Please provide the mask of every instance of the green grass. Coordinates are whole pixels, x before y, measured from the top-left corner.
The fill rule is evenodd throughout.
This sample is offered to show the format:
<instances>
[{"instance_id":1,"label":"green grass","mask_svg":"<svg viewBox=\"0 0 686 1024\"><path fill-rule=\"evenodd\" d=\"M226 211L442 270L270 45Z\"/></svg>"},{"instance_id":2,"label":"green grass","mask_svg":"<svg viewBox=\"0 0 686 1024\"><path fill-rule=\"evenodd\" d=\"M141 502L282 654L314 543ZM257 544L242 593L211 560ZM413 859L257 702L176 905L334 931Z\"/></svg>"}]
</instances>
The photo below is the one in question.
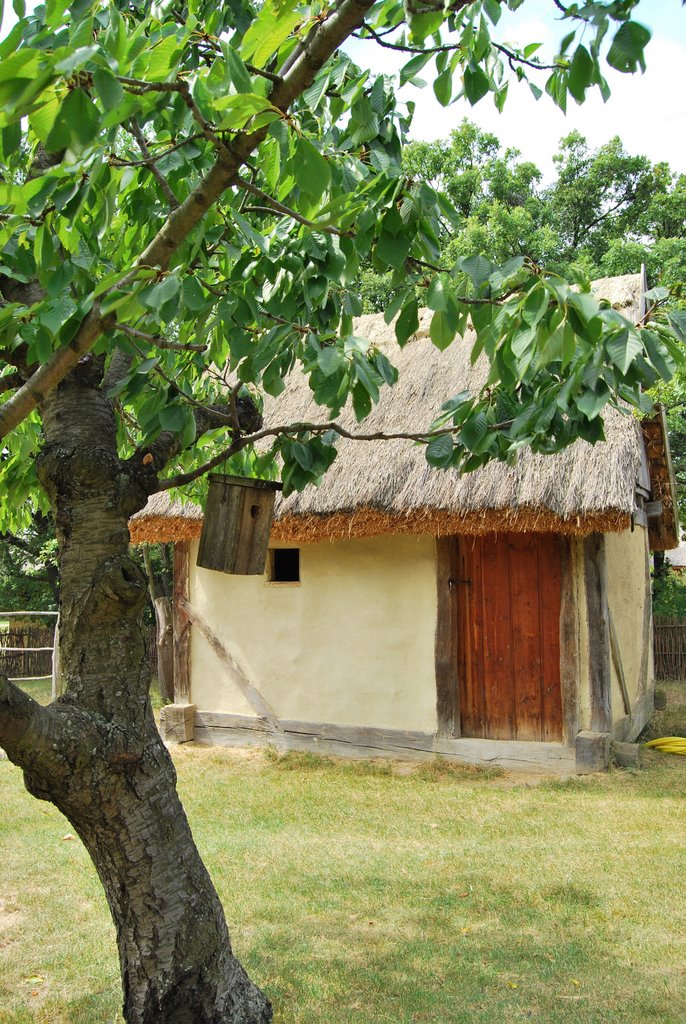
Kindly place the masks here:
<instances>
[{"instance_id":1,"label":"green grass","mask_svg":"<svg viewBox=\"0 0 686 1024\"><path fill-rule=\"evenodd\" d=\"M523 1020L549 1024L682 1024L686 1017L686 903L682 896L686 862L686 759L647 751L644 770L558 781L540 781L432 762L415 770L382 762L342 762L302 754L248 753L184 745L175 754L180 788L199 846L224 901L237 954L273 1000L278 1024L517 1024ZM19 771L3 760L0 773L0 1023L13 1024L115 1024L120 1000L114 933L97 879L83 848L57 810L26 795ZM686 687L668 686L670 701L686 724Z\"/></svg>"}]
</instances>

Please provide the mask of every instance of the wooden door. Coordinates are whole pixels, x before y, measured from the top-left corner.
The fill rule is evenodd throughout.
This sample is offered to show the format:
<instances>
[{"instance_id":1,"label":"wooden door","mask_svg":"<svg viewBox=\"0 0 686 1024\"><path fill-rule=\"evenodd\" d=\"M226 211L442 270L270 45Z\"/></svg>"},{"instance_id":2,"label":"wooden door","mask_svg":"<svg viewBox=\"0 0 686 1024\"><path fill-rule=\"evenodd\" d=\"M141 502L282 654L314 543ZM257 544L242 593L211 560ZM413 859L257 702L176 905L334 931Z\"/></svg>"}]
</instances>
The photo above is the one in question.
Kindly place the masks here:
<instances>
[{"instance_id":1,"label":"wooden door","mask_svg":"<svg viewBox=\"0 0 686 1024\"><path fill-rule=\"evenodd\" d=\"M458 546L458 576L454 583L457 596L458 697L461 735L497 739L561 741L562 737L562 710L560 676L560 639L559 635L561 562L559 540L554 534L512 534L460 538Z\"/></svg>"}]
</instances>

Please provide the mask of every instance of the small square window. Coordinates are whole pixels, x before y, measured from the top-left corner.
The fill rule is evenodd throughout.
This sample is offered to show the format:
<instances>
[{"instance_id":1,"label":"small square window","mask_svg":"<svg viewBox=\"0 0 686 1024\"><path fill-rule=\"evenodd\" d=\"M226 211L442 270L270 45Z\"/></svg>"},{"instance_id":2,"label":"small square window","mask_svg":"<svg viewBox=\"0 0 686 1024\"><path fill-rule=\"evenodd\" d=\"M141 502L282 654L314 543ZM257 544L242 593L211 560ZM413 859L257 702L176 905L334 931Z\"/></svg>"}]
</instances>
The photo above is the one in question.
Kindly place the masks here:
<instances>
[{"instance_id":1,"label":"small square window","mask_svg":"<svg viewBox=\"0 0 686 1024\"><path fill-rule=\"evenodd\" d=\"M270 550L269 581L275 583L300 583L300 550L296 548L284 548Z\"/></svg>"}]
</instances>

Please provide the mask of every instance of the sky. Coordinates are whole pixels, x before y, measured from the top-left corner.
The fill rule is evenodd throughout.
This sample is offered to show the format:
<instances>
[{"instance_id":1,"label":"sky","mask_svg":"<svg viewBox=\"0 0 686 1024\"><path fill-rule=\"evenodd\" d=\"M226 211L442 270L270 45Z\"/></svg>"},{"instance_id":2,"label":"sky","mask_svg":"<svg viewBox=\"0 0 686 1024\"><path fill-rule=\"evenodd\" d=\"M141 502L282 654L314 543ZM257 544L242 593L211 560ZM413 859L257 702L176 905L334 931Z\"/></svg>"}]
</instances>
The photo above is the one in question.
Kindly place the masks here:
<instances>
[{"instance_id":1,"label":"sky","mask_svg":"<svg viewBox=\"0 0 686 1024\"><path fill-rule=\"evenodd\" d=\"M570 96L566 117L545 95L537 102L526 84L512 82L503 114L499 113L488 96L472 108L464 99L444 109L437 103L430 85L422 91L408 84L400 94L403 100L412 99L417 103L411 138L429 140L444 137L466 117L497 136L505 147L519 148L524 159L533 161L549 180L553 175L552 158L560 138L576 128L596 147L618 134L631 154L646 154L653 162L667 161L675 172L686 172L686 10L678 0L644 0L634 12L634 19L648 26L654 34L646 50L646 73L626 76L606 66L605 74L613 92L607 103L589 91L584 106L577 106ZM543 61L566 32L559 23L553 0L529 0L515 13L507 12L493 34L498 41L523 44L536 41L544 44L539 53ZM344 48L364 66L372 60L375 71L393 73L404 61L403 56L380 48L373 42L356 42ZM427 66L421 76L428 79L430 70Z\"/></svg>"},{"instance_id":2,"label":"sky","mask_svg":"<svg viewBox=\"0 0 686 1024\"><path fill-rule=\"evenodd\" d=\"M566 117L546 95L536 102L526 84L512 82L504 112L500 115L488 96L473 108L463 99L445 109L438 104L429 85L422 91L408 84L400 93L401 100L415 100L416 108L411 138L431 140L444 137L466 117L497 136L505 147L516 148L543 171L545 181L553 178L553 157L561 137L578 128L594 148L618 134L631 154L646 154L653 162L667 161L673 170L686 174L686 9L679 0L642 0L633 17L650 28L654 34L647 50L646 74L624 75L607 68L606 75L613 93L605 105L599 95L589 93L584 106L577 106L570 96ZM564 33L553 0L529 0L515 13L506 12L494 34L498 41L523 44L534 41L544 43L539 54L544 60ZM404 62L403 56L383 49L372 41L349 40L344 49L363 66L372 66L374 71L394 74ZM5 35L16 19L9 0L5 0L5 13L0 36ZM422 76L429 79L431 69L428 65ZM35 4L28 0L27 8Z\"/></svg>"}]
</instances>

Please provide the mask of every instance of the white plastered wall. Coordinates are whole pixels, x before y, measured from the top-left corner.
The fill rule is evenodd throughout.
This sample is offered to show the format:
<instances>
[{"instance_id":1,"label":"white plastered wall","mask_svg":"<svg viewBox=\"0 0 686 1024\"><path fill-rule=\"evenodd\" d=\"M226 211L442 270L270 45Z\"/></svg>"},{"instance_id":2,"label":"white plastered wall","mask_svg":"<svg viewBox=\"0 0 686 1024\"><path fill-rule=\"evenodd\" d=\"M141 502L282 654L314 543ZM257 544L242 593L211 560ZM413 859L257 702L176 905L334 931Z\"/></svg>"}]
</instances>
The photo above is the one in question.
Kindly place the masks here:
<instances>
[{"instance_id":1,"label":"white plastered wall","mask_svg":"<svg viewBox=\"0 0 686 1024\"><path fill-rule=\"evenodd\" d=\"M617 637L623 670L631 705L643 694L641 667L644 654L644 621L645 607L649 597L646 583L648 531L637 525L633 531L606 535L606 558L608 589L608 602ZM626 715L615 666L612 662L612 710L614 723ZM652 635L649 640L647 680L653 679Z\"/></svg>"},{"instance_id":2,"label":"white plastered wall","mask_svg":"<svg viewBox=\"0 0 686 1024\"><path fill-rule=\"evenodd\" d=\"M392 536L300 545L301 584L273 584L264 576L233 576L196 568L197 541L191 547L190 600L281 719L434 732L436 727L436 696L434 642L436 623L435 551L432 537ZM191 699L199 710L248 715L255 714L196 627L191 638Z\"/></svg>"}]
</instances>

